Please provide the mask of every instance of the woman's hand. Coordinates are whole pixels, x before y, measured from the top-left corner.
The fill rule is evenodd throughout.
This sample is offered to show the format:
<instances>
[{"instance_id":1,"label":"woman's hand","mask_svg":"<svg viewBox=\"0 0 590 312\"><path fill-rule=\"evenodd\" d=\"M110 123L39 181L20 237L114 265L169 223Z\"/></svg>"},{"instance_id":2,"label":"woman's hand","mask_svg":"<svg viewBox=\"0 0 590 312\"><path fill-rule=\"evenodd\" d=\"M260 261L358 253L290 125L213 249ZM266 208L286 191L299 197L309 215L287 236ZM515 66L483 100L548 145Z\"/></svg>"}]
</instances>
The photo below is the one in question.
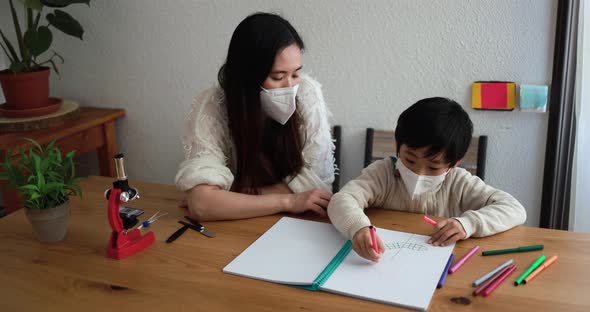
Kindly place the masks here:
<instances>
[{"instance_id":1,"label":"woman's hand","mask_svg":"<svg viewBox=\"0 0 590 312\"><path fill-rule=\"evenodd\" d=\"M466 234L464 229L460 222L455 219L451 218L438 222L432 235L430 240L427 242L435 246L446 246L456 242L461 239L465 238Z\"/></svg>"},{"instance_id":2,"label":"woman's hand","mask_svg":"<svg viewBox=\"0 0 590 312\"><path fill-rule=\"evenodd\" d=\"M331 193L326 191L319 188L316 188L309 191L288 195L290 198L288 206L286 211L292 213L302 213L309 210L313 211L317 213L322 216L326 216L327 215L325 210L327 207L332 195Z\"/></svg>"},{"instance_id":3,"label":"woman's hand","mask_svg":"<svg viewBox=\"0 0 590 312\"><path fill-rule=\"evenodd\" d=\"M352 246L355 252L360 256L366 259L376 262L380 259L384 251L384 246L381 240L377 234L375 234L377 242L379 253L375 252L372 242L370 231L369 227L364 227L356 232L352 240Z\"/></svg>"}]
</instances>

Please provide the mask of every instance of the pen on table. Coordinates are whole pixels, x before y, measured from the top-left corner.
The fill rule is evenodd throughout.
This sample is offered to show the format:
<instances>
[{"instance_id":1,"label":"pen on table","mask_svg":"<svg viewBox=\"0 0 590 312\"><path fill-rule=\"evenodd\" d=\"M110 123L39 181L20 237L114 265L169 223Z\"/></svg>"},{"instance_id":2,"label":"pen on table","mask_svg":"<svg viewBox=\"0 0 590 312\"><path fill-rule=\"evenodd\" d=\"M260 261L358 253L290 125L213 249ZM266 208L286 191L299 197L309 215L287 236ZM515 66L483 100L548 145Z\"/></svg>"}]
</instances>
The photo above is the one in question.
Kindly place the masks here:
<instances>
[{"instance_id":1,"label":"pen on table","mask_svg":"<svg viewBox=\"0 0 590 312\"><path fill-rule=\"evenodd\" d=\"M479 248L479 246L477 245L474 247L464 256L454 265L449 269L449 273L452 273L456 272Z\"/></svg>"},{"instance_id":2,"label":"pen on table","mask_svg":"<svg viewBox=\"0 0 590 312\"><path fill-rule=\"evenodd\" d=\"M496 273L491 277L476 288L473 292L473 296L477 296L478 295L482 292L492 283L500 276L501 276L507 271L511 269L514 265L512 265L505 267Z\"/></svg>"},{"instance_id":3,"label":"pen on table","mask_svg":"<svg viewBox=\"0 0 590 312\"><path fill-rule=\"evenodd\" d=\"M486 256L502 254L518 252L525 252L530 251L543 250L544 249L544 245L534 245L530 246L525 246L513 248L505 249L482 251L482 256Z\"/></svg>"},{"instance_id":4,"label":"pen on table","mask_svg":"<svg viewBox=\"0 0 590 312\"><path fill-rule=\"evenodd\" d=\"M515 281L515 285L517 285L521 284L524 279L534 270L545 260L545 256L543 255L541 255L522 275Z\"/></svg>"},{"instance_id":5,"label":"pen on table","mask_svg":"<svg viewBox=\"0 0 590 312\"><path fill-rule=\"evenodd\" d=\"M437 224L438 223L427 216L425 214L422 219L427 223L431 224L432 226L436 226Z\"/></svg>"},{"instance_id":6,"label":"pen on table","mask_svg":"<svg viewBox=\"0 0 590 312\"><path fill-rule=\"evenodd\" d=\"M375 233L375 227L371 225L369 228L370 230L371 239L374 251L378 254L380 254L378 244L377 246L377 241Z\"/></svg>"},{"instance_id":7,"label":"pen on table","mask_svg":"<svg viewBox=\"0 0 590 312\"><path fill-rule=\"evenodd\" d=\"M451 254L445 267L442 273L439 281L437 285L437 288L442 288L443 285L446 280L446 278L448 274L449 267L450 267L454 259L454 255L452 254Z\"/></svg>"},{"instance_id":8,"label":"pen on table","mask_svg":"<svg viewBox=\"0 0 590 312\"><path fill-rule=\"evenodd\" d=\"M183 225L183 226L173 233L166 241L166 243L171 243L177 239L179 237L189 228L187 225Z\"/></svg>"},{"instance_id":9,"label":"pen on table","mask_svg":"<svg viewBox=\"0 0 590 312\"><path fill-rule=\"evenodd\" d=\"M510 259L504 263L493 270L487 273L475 281L473 282L473 286L476 287L478 286L488 279L493 275L502 270L503 268L508 266L512 264L513 263L513 259Z\"/></svg>"},{"instance_id":10,"label":"pen on table","mask_svg":"<svg viewBox=\"0 0 590 312\"><path fill-rule=\"evenodd\" d=\"M556 261L557 257L558 256L554 255L546 261L544 262L536 269L525 278L523 282L525 284L529 283L532 279L533 279L545 269L551 265Z\"/></svg>"},{"instance_id":11,"label":"pen on table","mask_svg":"<svg viewBox=\"0 0 590 312\"><path fill-rule=\"evenodd\" d=\"M489 296L506 278L515 271L517 267L514 265L512 265L511 268L506 271L500 276L483 291L482 295L485 297Z\"/></svg>"}]
</instances>

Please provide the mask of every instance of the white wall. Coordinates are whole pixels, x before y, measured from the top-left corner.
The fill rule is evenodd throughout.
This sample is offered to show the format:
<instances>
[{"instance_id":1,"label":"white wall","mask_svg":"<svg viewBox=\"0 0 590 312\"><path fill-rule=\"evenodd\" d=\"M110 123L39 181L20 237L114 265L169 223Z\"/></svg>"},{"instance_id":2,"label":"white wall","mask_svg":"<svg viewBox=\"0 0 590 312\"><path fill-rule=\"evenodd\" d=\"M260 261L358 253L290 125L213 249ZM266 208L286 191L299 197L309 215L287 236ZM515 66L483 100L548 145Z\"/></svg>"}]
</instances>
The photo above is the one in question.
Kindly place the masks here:
<instances>
[{"instance_id":1,"label":"white wall","mask_svg":"<svg viewBox=\"0 0 590 312\"><path fill-rule=\"evenodd\" d=\"M324 94L334 115L332 121L343 126L342 175L344 182L358 175L363 163L365 127L393 129L398 115L418 99L431 96L451 97L462 103L474 121L476 134L488 134L489 140L486 180L491 185L510 192L523 203L529 213L527 224L538 225L547 124L547 115L515 112L481 112L470 109L470 83L477 80L511 80L519 83L550 84L556 9L555 0L435 1L343 1L339 0L319 1L187 1L128 0L124 1L94 1L90 9L80 6L68 10L86 29L84 42L57 34L55 48L66 58L61 79L52 79L52 94L77 99L84 105L126 108L128 116L117 125L120 150L127 154L129 175L144 180L171 183L183 156L180 143L181 123L195 94L216 83L217 69L223 62L233 30L244 17L256 11L278 12L291 21L301 34L308 48L304 56L305 70L310 72L324 85ZM0 4L0 26L9 22L6 1Z\"/></svg>"},{"instance_id":2,"label":"white wall","mask_svg":"<svg viewBox=\"0 0 590 312\"><path fill-rule=\"evenodd\" d=\"M590 157L590 137L589 133L590 129L590 4L586 1L581 1L580 14L580 19L578 39L578 49L576 87L576 119L577 125L574 164L572 180L572 188L570 226L572 230L590 232L590 194L588 191L590 188L590 163L587 162Z\"/></svg>"}]
</instances>

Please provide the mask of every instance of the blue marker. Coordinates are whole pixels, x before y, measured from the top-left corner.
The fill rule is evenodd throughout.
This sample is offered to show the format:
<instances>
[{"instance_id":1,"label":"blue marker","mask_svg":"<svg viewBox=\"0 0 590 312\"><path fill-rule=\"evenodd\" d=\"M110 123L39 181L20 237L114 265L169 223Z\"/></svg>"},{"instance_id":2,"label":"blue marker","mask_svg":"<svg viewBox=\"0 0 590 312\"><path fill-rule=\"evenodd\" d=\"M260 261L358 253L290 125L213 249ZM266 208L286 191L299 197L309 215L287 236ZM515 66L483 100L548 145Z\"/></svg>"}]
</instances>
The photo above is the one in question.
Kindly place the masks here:
<instances>
[{"instance_id":1,"label":"blue marker","mask_svg":"<svg viewBox=\"0 0 590 312\"><path fill-rule=\"evenodd\" d=\"M448 274L449 269L454 259L454 255L452 254L451 254L447 263L444 270L443 271L439 281L437 285L437 288L442 288Z\"/></svg>"}]
</instances>

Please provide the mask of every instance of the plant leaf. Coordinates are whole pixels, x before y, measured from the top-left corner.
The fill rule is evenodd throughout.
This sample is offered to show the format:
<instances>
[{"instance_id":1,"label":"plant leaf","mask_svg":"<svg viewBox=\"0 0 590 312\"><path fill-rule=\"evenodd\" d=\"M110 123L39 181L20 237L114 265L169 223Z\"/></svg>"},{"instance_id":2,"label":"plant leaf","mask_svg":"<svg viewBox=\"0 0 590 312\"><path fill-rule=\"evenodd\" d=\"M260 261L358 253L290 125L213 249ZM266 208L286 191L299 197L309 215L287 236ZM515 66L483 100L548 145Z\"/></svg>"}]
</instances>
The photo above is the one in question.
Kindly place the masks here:
<instances>
[{"instance_id":1,"label":"plant leaf","mask_svg":"<svg viewBox=\"0 0 590 312\"><path fill-rule=\"evenodd\" d=\"M56 141L55 139L53 140L47 145L45 149L47 150L45 151L54 151L52 150L56 149Z\"/></svg>"},{"instance_id":2,"label":"plant leaf","mask_svg":"<svg viewBox=\"0 0 590 312\"><path fill-rule=\"evenodd\" d=\"M19 152L21 159L21 164L23 161L27 161L27 163L29 159L22 148L23 147L19 147Z\"/></svg>"},{"instance_id":3,"label":"plant leaf","mask_svg":"<svg viewBox=\"0 0 590 312\"><path fill-rule=\"evenodd\" d=\"M16 34L17 40L17 41L23 61L27 60L27 52L24 46L23 37L23 36L18 18L18 16L15 9L14 8L13 1L9 0L10 7Z\"/></svg>"},{"instance_id":4,"label":"plant leaf","mask_svg":"<svg viewBox=\"0 0 590 312\"><path fill-rule=\"evenodd\" d=\"M38 179L37 184L38 182L38 186L40 193L45 194L47 193L45 185L45 180L44 175L40 172L38 172L37 175Z\"/></svg>"},{"instance_id":5,"label":"plant leaf","mask_svg":"<svg viewBox=\"0 0 590 312\"><path fill-rule=\"evenodd\" d=\"M56 8L62 8L67 6L71 4L82 3L87 4L89 7L90 0L41 0L41 3L46 6Z\"/></svg>"},{"instance_id":6,"label":"plant leaf","mask_svg":"<svg viewBox=\"0 0 590 312\"><path fill-rule=\"evenodd\" d=\"M0 46L4 52L7 56L11 64L12 62L13 64L14 60L11 55L8 51L7 49L1 41L0 42Z\"/></svg>"},{"instance_id":7,"label":"plant leaf","mask_svg":"<svg viewBox=\"0 0 590 312\"><path fill-rule=\"evenodd\" d=\"M20 190L24 190L37 191L38 193L39 189L36 185L32 184L28 184L30 185L23 185L17 188Z\"/></svg>"},{"instance_id":8,"label":"plant leaf","mask_svg":"<svg viewBox=\"0 0 590 312\"><path fill-rule=\"evenodd\" d=\"M61 55L54 51L53 50L53 55L51 57L52 60L54 57L58 57L62 65L64 63L64 59Z\"/></svg>"},{"instance_id":9,"label":"plant leaf","mask_svg":"<svg viewBox=\"0 0 590 312\"><path fill-rule=\"evenodd\" d=\"M17 73L21 73L26 71L26 69L25 65L21 62L15 62L17 63L12 63L9 68L12 72Z\"/></svg>"},{"instance_id":10,"label":"plant leaf","mask_svg":"<svg viewBox=\"0 0 590 312\"><path fill-rule=\"evenodd\" d=\"M33 153L32 154L33 163L35 172L40 172L41 163L41 159L40 158L37 154Z\"/></svg>"},{"instance_id":11,"label":"plant leaf","mask_svg":"<svg viewBox=\"0 0 590 312\"><path fill-rule=\"evenodd\" d=\"M71 15L63 11L56 9L53 13L49 13L46 17L50 24L66 34L76 37L82 40L84 31L82 27L78 21L74 19Z\"/></svg>"},{"instance_id":12,"label":"plant leaf","mask_svg":"<svg viewBox=\"0 0 590 312\"><path fill-rule=\"evenodd\" d=\"M33 17L33 9L29 8L27 8L26 11L26 15L27 29L33 29L33 22L34 24Z\"/></svg>"},{"instance_id":13,"label":"plant leaf","mask_svg":"<svg viewBox=\"0 0 590 312\"><path fill-rule=\"evenodd\" d=\"M1 30L0 31L0 35L2 38L9 52L12 57L12 63L20 62L20 60L18 54L17 55L16 51L10 42L5 36Z\"/></svg>"},{"instance_id":14,"label":"plant leaf","mask_svg":"<svg viewBox=\"0 0 590 312\"><path fill-rule=\"evenodd\" d=\"M49 58L51 59L36 65L40 66L45 64L50 63L54 70L58 75L60 74L54 61L53 58L57 57L63 65L64 62L63 57L54 51L53 50L53 55Z\"/></svg>"},{"instance_id":15,"label":"plant leaf","mask_svg":"<svg viewBox=\"0 0 590 312\"><path fill-rule=\"evenodd\" d=\"M50 193L60 189L66 186L65 185L64 183L52 182L51 182L46 184L46 190L45 188L46 193Z\"/></svg>"},{"instance_id":16,"label":"plant leaf","mask_svg":"<svg viewBox=\"0 0 590 312\"><path fill-rule=\"evenodd\" d=\"M54 61L50 59L50 60L47 61L51 64L51 65L53 69L59 77L60 73Z\"/></svg>"},{"instance_id":17,"label":"plant leaf","mask_svg":"<svg viewBox=\"0 0 590 312\"><path fill-rule=\"evenodd\" d=\"M39 151L41 154L43 151L43 149L40 144L36 141L30 138L24 138L24 140L31 142Z\"/></svg>"},{"instance_id":18,"label":"plant leaf","mask_svg":"<svg viewBox=\"0 0 590 312\"><path fill-rule=\"evenodd\" d=\"M73 159L74 154L75 156L76 150L72 150L70 151L66 154L65 158Z\"/></svg>"},{"instance_id":19,"label":"plant leaf","mask_svg":"<svg viewBox=\"0 0 590 312\"><path fill-rule=\"evenodd\" d=\"M37 30L33 29L29 29L25 34L24 39L25 45L33 56L36 57L40 55L44 52L48 50L52 42L53 37L51 32L49 28L45 26L40 26Z\"/></svg>"},{"instance_id":20,"label":"plant leaf","mask_svg":"<svg viewBox=\"0 0 590 312\"><path fill-rule=\"evenodd\" d=\"M31 209L44 209L56 206L67 202L70 196L78 195L82 198L82 190L79 183L83 178L75 177L73 171L75 150L67 152L62 160L62 154L54 141L51 142L43 149L36 141L28 139L32 143L26 152L19 148L19 161L13 163L13 157L5 157L0 170L0 179L8 180L8 185L2 185L5 186L15 188L22 196L24 200L24 206ZM12 155L12 151L8 151L7 155Z\"/></svg>"},{"instance_id":21,"label":"plant leaf","mask_svg":"<svg viewBox=\"0 0 590 312\"><path fill-rule=\"evenodd\" d=\"M40 11L36 13L35 19L33 25L34 28L37 28L38 27L41 15L41 11Z\"/></svg>"},{"instance_id":22,"label":"plant leaf","mask_svg":"<svg viewBox=\"0 0 590 312\"><path fill-rule=\"evenodd\" d=\"M43 5L40 0L25 0L24 3L24 5L28 8L38 11L41 11L43 7Z\"/></svg>"}]
</instances>

